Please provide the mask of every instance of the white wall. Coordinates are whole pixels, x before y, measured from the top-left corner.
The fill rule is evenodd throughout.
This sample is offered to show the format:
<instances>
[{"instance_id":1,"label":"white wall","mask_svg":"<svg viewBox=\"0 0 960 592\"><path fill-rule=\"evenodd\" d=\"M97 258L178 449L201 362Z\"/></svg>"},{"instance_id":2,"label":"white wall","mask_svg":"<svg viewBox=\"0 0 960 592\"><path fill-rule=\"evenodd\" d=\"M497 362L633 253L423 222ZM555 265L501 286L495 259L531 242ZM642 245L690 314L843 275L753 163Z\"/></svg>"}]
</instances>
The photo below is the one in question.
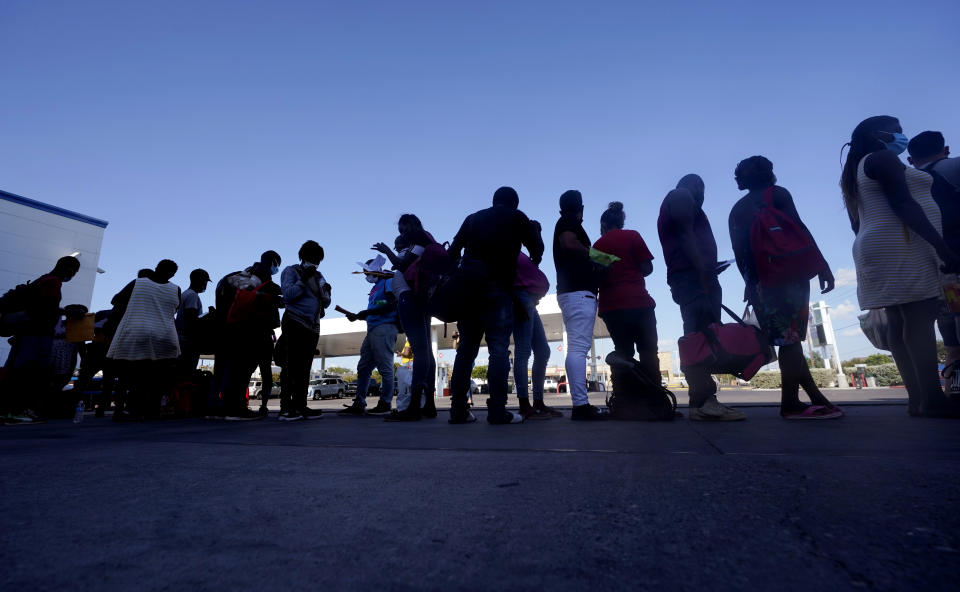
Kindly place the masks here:
<instances>
[{"instance_id":1,"label":"white wall","mask_svg":"<svg viewBox=\"0 0 960 592\"><path fill-rule=\"evenodd\" d=\"M62 304L82 304L90 307L104 230L99 226L0 198L0 293L29 280L33 280L50 271L60 257L79 251L80 271L70 282L64 284ZM6 360L9 350L8 340L0 338L0 360Z\"/></svg>"}]
</instances>

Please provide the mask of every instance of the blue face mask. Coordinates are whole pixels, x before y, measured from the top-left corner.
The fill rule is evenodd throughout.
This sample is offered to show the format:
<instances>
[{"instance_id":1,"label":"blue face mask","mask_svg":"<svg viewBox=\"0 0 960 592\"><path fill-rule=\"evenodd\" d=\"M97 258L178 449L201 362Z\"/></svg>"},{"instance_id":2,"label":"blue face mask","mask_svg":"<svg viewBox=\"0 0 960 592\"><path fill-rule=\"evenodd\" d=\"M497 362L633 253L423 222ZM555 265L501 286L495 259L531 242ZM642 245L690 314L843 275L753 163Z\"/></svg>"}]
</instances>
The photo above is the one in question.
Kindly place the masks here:
<instances>
[{"instance_id":1,"label":"blue face mask","mask_svg":"<svg viewBox=\"0 0 960 592\"><path fill-rule=\"evenodd\" d=\"M898 155L904 152L908 148L909 139L903 133L891 132L893 138L893 142L883 142L886 149L891 151Z\"/></svg>"},{"instance_id":2,"label":"blue face mask","mask_svg":"<svg viewBox=\"0 0 960 592\"><path fill-rule=\"evenodd\" d=\"M275 275L278 273L279 269L279 267L277 266L272 266L270 270L271 275Z\"/></svg>"}]
</instances>

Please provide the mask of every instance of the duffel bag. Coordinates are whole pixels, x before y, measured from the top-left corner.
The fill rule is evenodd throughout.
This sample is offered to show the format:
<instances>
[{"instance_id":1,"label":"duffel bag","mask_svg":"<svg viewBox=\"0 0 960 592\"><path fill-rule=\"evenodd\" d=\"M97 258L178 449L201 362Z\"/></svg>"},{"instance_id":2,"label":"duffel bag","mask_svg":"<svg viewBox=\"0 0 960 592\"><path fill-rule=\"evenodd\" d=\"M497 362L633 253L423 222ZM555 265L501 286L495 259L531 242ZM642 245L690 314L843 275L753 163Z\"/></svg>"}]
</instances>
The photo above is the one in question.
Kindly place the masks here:
<instances>
[{"instance_id":1,"label":"duffel bag","mask_svg":"<svg viewBox=\"0 0 960 592\"><path fill-rule=\"evenodd\" d=\"M748 381L758 372L760 368L776 359L775 354L766 337L760 329L746 323L728 308L723 305L723 309L737 322L728 324L712 323L702 331L686 334L678 340L678 345L681 370L685 372L691 369L704 370L712 374L729 374Z\"/></svg>"}]
</instances>

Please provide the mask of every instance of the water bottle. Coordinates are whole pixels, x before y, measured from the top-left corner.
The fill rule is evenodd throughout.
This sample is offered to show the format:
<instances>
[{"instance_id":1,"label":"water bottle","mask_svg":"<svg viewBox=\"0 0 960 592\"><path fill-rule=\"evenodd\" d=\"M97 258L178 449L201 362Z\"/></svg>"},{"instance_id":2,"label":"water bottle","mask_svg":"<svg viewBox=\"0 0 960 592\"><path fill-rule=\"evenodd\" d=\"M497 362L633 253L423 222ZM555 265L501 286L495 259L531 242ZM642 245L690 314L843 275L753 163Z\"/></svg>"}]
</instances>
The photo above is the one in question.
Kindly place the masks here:
<instances>
[{"instance_id":1,"label":"water bottle","mask_svg":"<svg viewBox=\"0 0 960 592\"><path fill-rule=\"evenodd\" d=\"M82 422L84 418L85 406L82 400L80 400L77 405L74 418L73 423L77 424Z\"/></svg>"}]
</instances>

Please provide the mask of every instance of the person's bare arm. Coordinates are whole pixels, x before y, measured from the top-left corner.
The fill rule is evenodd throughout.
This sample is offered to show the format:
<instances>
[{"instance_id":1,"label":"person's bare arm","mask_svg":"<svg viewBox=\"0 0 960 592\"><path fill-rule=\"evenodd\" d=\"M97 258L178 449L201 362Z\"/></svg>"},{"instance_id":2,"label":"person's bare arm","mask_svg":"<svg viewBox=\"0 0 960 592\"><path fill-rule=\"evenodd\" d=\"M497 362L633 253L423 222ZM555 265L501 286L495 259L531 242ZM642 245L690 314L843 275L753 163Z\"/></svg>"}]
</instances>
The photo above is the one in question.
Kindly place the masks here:
<instances>
[{"instance_id":1,"label":"person's bare arm","mask_svg":"<svg viewBox=\"0 0 960 592\"><path fill-rule=\"evenodd\" d=\"M685 189L676 189L667 194L668 213L673 224L673 228L677 230L681 250L691 263L699 274L701 286L705 291L712 283L712 278L717 274L712 267L715 262L704 261L698 246L694 229L694 223L698 207L692 195Z\"/></svg>"},{"instance_id":2,"label":"person's bare arm","mask_svg":"<svg viewBox=\"0 0 960 592\"><path fill-rule=\"evenodd\" d=\"M930 222L919 203L914 200L906 183L905 166L893 152L886 150L880 150L868 156L864 166L864 172L870 178L878 181L893 212L905 225L934 247L938 255L948 268L954 269L960 266L960 257L947 247L940 233Z\"/></svg>"},{"instance_id":3,"label":"person's bare arm","mask_svg":"<svg viewBox=\"0 0 960 592\"><path fill-rule=\"evenodd\" d=\"M580 254L585 258L589 256L589 247L582 244L579 240L574 232L570 231L563 231L558 237L561 249L575 253Z\"/></svg>"}]
</instances>

